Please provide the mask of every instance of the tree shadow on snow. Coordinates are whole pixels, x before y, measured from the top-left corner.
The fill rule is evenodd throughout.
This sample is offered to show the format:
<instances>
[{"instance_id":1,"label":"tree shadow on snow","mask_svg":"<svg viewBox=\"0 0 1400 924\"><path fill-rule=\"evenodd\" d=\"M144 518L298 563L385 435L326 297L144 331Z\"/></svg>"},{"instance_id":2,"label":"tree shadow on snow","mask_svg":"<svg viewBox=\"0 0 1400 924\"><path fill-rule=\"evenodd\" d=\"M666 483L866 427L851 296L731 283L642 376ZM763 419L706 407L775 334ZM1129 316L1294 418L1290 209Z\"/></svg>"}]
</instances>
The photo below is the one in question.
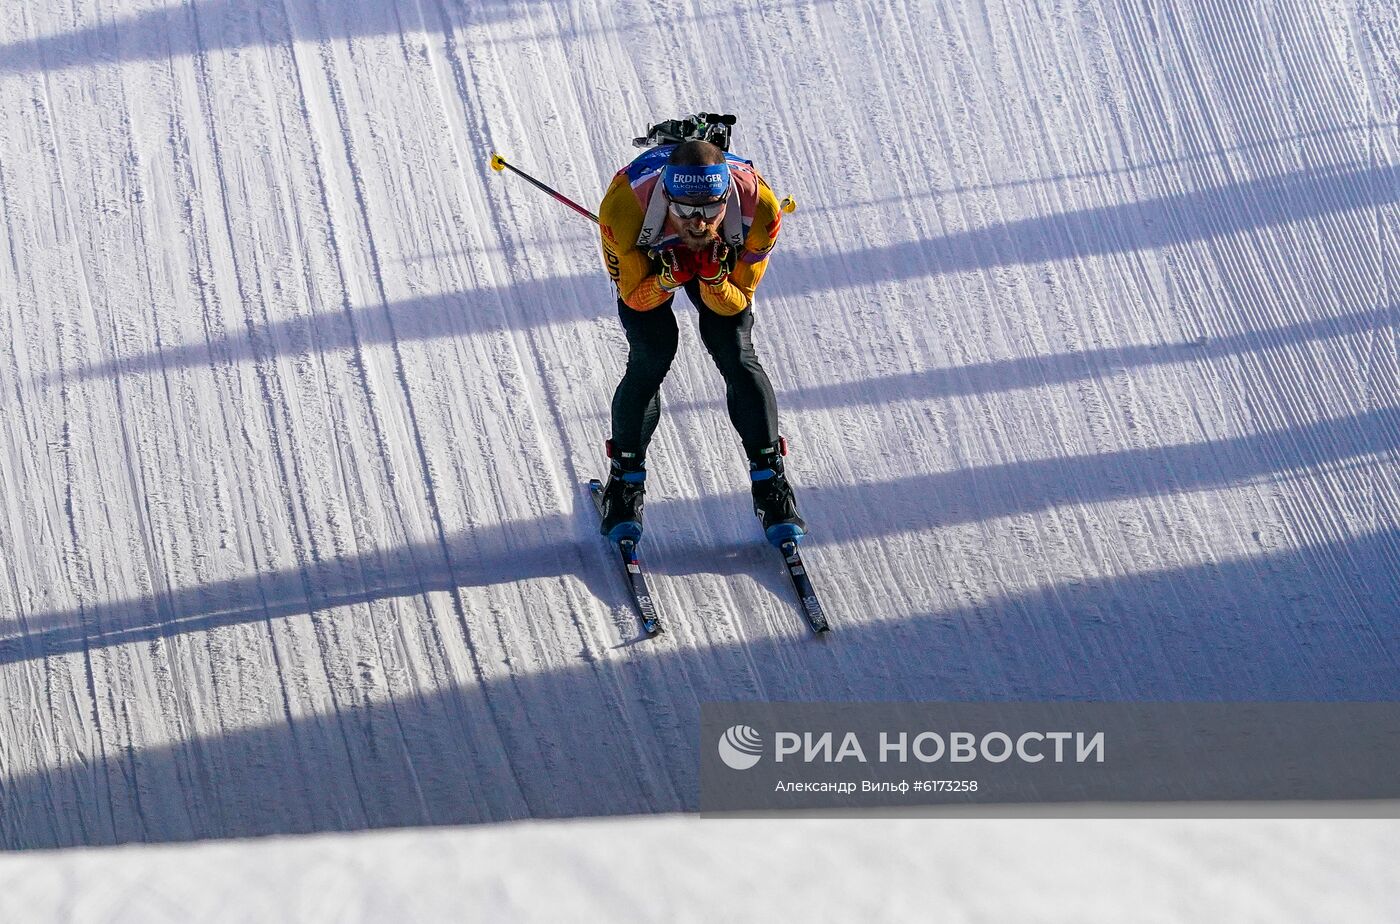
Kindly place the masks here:
<instances>
[{"instance_id":1,"label":"tree shadow on snow","mask_svg":"<svg viewBox=\"0 0 1400 924\"><path fill-rule=\"evenodd\" d=\"M492 0L429 0L419 3L372 0L195 0L167 5L93 25L0 45L0 73L50 72L116 62L150 61L299 42L335 41L428 33L440 34L506 22L531 21L531 4ZM584 25L571 17L567 31L521 33L518 29L492 39L494 44L509 45L528 41L573 40L622 31L626 26L604 27ZM732 23L732 14L718 11L685 17L690 25L701 28L712 22ZM551 4L536 4L536 17Z\"/></svg>"},{"instance_id":2,"label":"tree shadow on snow","mask_svg":"<svg viewBox=\"0 0 1400 924\"><path fill-rule=\"evenodd\" d=\"M1322 317L1276 327L1257 327L1236 333L1190 341L1097 348L1075 352L1012 358L868 378L856 382L817 384L783 390L778 397L783 410L837 409L862 405L884 406L901 402L992 394L1088 380L1122 370L1131 370L1172 363L1199 363L1263 353L1311 343L1386 332L1400 326L1400 304L1379 309ZM722 401L688 400L665 403L667 413L685 413L722 407Z\"/></svg>"},{"instance_id":3,"label":"tree shadow on snow","mask_svg":"<svg viewBox=\"0 0 1400 924\"><path fill-rule=\"evenodd\" d=\"M297 617L339 607L443 591L567 575L578 577L597 598L621 602L590 503L581 497L572 514L482 528L453 536L443 544L423 543L351 557L308 562L295 569L240 578L135 601L95 603L81 610L34 615L0 641L0 665L233 625ZM1042 511L1061 506L1168 495L1279 478L1400 449L1400 409L1385 408L1349 417L1214 441L1008 463L911 476L884 482L802 487L804 512L821 527L815 542L846 543ZM745 496L717 495L698 499L649 501L649 522L665 524L648 547L648 564L658 575L702 571L723 575L751 572L763 549L756 537L748 554L737 548L715 551L699 532L685 533L684 524L737 522L748 509ZM781 582L769 574L761 579L773 593L785 592ZM455 614L466 630L471 613Z\"/></svg>"},{"instance_id":4,"label":"tree shadow on snow","mask_svg":"<svg viewBox=\"0 0 1400 924\"><path fill-rule=\"evenodd\" d=\"M1307 171L1134 203L1023 220L928 240L916 240L833 255L785 253L775 257L764 288L787 298L840 298L839 290L949 273L1154 248L1301 221L1340 211L1377 208L1400 201L1400 166ZM615 308L611 290L603 273L518 281L500 288L457 292L319 313L263 324L247 321L247 330L215 336L202 343L172 346L74 370L77 378L92 379L257 360L307 351L334 351L381 343L439 339L611 317ZM1032 385L1081 377L1084 358L1072 357L1010 361L968 371L965 380L995 383L1005 374L1013 384ZM1382 317L1360 313L1280 329L1280 336L1308 339L1352 331ZM1169 352L1153 356L1149 346L1103 351L1102 363L1138 365L1169 360ZM1253 338L1249 330L1223 337L1210 351L1245 349ZM1364 272L1367 257L1375 257L1374 277L1382 272L1380 252L1354 254Z\"/></svg>"},{"instance_id":5,"label":"tree shadow on snow","mask_svg":"<svg viewBox=\"0 0 1400 924\"><path fill-rule=\"evenodd\" d=\"M159 748L122 748L120 727L106 727L105 759L53 761L41 771L8 776L0 783L2 844L11 849L101 845L696 810L698 797L697 734L700 702L736 700L1379 700L1400 697L1397 621L1400 534L1393 530L1347 541L1153 573L1050 587L902 621L837 627L829 636L757 636L727 645L684 649L661 639L633 647L627 654L530 671L372 702L340 696L333 711L187 740Z\"/></svg>"}]
</instances>

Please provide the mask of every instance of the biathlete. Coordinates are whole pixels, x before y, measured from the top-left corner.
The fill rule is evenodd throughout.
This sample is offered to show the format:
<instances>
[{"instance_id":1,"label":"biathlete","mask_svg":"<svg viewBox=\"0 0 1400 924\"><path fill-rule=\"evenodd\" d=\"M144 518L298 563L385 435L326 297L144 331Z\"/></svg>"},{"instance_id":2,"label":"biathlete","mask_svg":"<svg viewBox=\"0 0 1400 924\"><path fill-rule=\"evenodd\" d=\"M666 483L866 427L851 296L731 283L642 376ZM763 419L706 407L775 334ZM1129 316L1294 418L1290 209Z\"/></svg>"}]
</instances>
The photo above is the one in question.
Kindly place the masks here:
<instances>
[{"instance_id":1,"label":"biathlete","mask_svg":"<svg viewBox=\"0 0 1400 924\"><path fill-rule=\"evenodd\" d=\"M752 343L753 298L780 230L781 212L777 198L751 164L702 139L651 148L615 175L598 211L605 265L618 291L618 312L629 346L626 369L612 399L609 477L603 491L601 531L612 540L641 538L647 448L660 417L659 391L677 350L678 328L673 306L676 291L683 289L698 313L700 336L725 381L728 414L748 457L754 508L771 543L800 538L807 532L784 469L785 442L779 434L775 394Z\"/></svg>"}]
</instances>

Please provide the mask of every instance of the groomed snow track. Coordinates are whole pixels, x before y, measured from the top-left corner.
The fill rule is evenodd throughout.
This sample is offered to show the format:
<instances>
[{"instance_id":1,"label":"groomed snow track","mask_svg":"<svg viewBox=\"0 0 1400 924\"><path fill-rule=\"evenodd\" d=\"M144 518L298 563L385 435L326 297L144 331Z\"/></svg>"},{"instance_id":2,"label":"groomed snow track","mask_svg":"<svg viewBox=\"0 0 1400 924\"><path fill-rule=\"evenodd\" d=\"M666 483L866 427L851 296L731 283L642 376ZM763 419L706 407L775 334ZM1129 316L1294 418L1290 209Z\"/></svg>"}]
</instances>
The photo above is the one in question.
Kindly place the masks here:
<instances>
[{"instance_id":1,"label":"groomed snow track","mask_svg":"<svg viewBox=\"0 0 1400 924\"><path fill-rule=\"evenodd\" d=\"M39 0L0 4L0 844L15 849L694 810L698 704L715 699L1392 699L1400 695L1400 392L1396 324L1400 317L1400 10L1389 0L1046 2L485 3L468 0ZM757 304L759 345L776 382L831 634L814 639L747 510L745 473L716 376L687 315L652 461L645 553L669 632L642 642L588 499L624 348L591 225L485 163L492 148L592 206L648 121L700 110L737 112L736 148L796 200Z\"/></svg>"}]
</instances>

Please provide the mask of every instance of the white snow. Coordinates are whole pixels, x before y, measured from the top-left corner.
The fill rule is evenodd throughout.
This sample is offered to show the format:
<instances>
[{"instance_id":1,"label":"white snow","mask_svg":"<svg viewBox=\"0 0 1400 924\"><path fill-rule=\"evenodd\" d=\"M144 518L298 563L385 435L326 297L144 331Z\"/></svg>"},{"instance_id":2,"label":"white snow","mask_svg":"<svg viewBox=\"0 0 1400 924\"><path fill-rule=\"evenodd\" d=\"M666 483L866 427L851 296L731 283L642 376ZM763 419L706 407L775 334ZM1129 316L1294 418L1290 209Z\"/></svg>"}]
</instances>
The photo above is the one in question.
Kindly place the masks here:
<instances>
[{"instance_id":1,"label":"white snow","mask_svg":"<svg viewBox=\"0 0 1400 924\"><path fill-rule=\"evenodd\" d=\"M1289 920L1389 921L1400 895L1392 870L1400 838L1393 822L1298 820L865 820L707 821L681 815L632 819L551 822L333 835L31 854L0 862L0 916L9 921L60 920L146 924L240 921L358 922L409 921L675 921L754 920L811 921L932 920L951 922L1007 921L1270 922Z\"/></svg>"},{"instance_id":2,"label":"white snow","mask_svg":"<svg viewBox=\"0 0 1400 924\"><path fill-rule=\"evenodd\" d=\"M719 699L1393 699L1400 695L1400 260L1400 9L1388 0L1152 0L1139 4L1037 0L505 3L458 0L15 0L0 7L0 842L9 849L158 844L196 868L297 869L324 851L366 859L403 841L441 861L395 867L395 888L437 887L463 856L504 877L546 839L599 910L638 875L625 847L635 836L710 862L750 844L794 850L796 826L633 819L235 843L230 838L680 812L696 809L698 704ZM735 148L797 202L759 292L757 338L778 392L815 573L836 630L813 640L748 512L745 470L715 373L686 314L650 468L646 553L669 634L638 644L636 621L582 485L597 474L624 346L592 226L522 182L486 168L492 149L592 207L648 122L700 110L738 113ZM1304 918L1335 884L1348 822L1295 826L1283 903L1241 886L1237 919ZM1135 849L1179 886L1214 869L1195 855L1204 829L1248 852L1275 829L1101 822ZM941 833L918 822L825 830L828 857L872 878L881 868L861 838L910 852ZM25 858L68 890L85 868L151 870L143 850ZM1009 855L1031 896L1039 857L1087 829L1043 821L1036 852ZM1000 862L1001 833L964 822L965 864ZM997 918L949 877L941 901L967 921ZM1198 895L1164 903L1160 920L1192 920ZM663 889L638 914L674 911ZM1395 827L1367 828L1393 851ZM672 879L677 903L699 888Z\"/></svg>"}]
</instances>

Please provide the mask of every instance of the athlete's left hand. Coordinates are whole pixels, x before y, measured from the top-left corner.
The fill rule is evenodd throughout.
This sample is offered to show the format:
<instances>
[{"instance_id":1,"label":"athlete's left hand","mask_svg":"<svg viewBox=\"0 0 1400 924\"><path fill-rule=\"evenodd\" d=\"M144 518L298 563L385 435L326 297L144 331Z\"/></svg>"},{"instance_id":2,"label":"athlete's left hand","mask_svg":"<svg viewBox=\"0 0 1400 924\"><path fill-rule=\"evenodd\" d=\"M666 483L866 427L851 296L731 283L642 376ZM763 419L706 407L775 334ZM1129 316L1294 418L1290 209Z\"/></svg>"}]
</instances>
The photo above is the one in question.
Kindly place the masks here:
<instances>
[{"instance_id":1,"label":"athlete's left hand","mask_svg":"<svg viewBox=\"0 0 1400 924\"><path fill-rule=\"evenodd\" d=\"M730 257L730 248L722 242L716 242L715 244L698 252L693 255L696 276L707 285L716 286L723 282L732 268Z\"/></svg>"}]
</instances>

